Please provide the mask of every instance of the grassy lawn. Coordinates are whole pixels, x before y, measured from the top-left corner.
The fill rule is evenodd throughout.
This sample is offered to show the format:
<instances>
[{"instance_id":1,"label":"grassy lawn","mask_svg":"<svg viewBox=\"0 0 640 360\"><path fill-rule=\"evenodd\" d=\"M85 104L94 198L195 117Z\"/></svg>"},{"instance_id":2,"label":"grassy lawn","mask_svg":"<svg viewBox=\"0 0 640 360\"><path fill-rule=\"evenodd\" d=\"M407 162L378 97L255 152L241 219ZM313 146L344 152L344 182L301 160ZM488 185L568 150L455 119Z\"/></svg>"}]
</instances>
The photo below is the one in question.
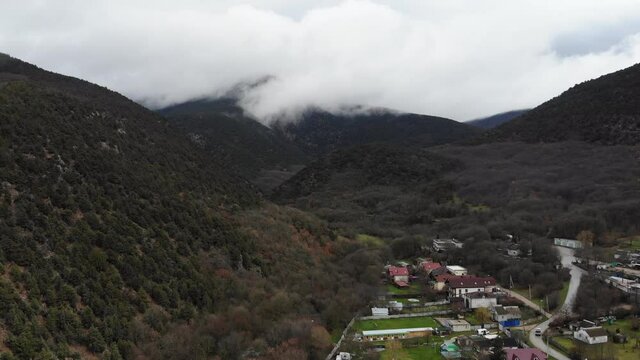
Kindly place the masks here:
<instances>
[{"instance_id":1,"label":"grassy lawn","mask_svg":"<svg viewBox=\"0 0 640 360\"><path fill-rule=\"evenodd\" d=\"M434 347L431 345L427 346L423 346L408 348L399 349L395 354L389 351L383 351L381 354L381 360L393 360L391 359L400 360L437 360L442 358L439 351L439 347Z\"/></svg>"},{"instance_id":2,"label":"grassy lawn","mask_svg":"<svg viewBox=\"0 0 640 360\"><path fill-rule=\"evenodd\" d=\"M411 294L422 293L423 288L421 284L417 282L413 282L409 287L403 288L399 288L392 284L388 284L386 289L388 293L392 294L401 295Z\"/></svg>"},{"instance_id":3,"label":"grassy lawn","mask_svg":"<svg viewBox=\"0 0 640 360\"><path fill-rule=\"evenodd\" d=\"M633 236L626 238L622 239L621 238L619 243L622 248L637 250L640 250L640 236Z\"/></svg>"},{"instance_id":4,"label":"grassy lawn","mask_svg":"<svg viewBox=\"0 0 640 360\"><path fill-rule=\"evenodd\" d=\"M621 332L627 335L627 337L632 338L635 336L640 336L640 331L633 331L631 328L631 319L625 319L623 320L618 320L614 321L612 325L604 324L603 323L603 327L613 333L615 333L616 329L620 329Z\"/></svg>"},{"instance_id":5,"label":"grassy lawn","mask_svg":"<svg viewBox=\"0 0 640 360\"><path fill-rule=\"evenodd\" d=\"M436 327L438 326L434 319L430 317L410 317L408 318L384 319L366 320L358 321L354 324L354 328L356 331L371 330L396 329L405 328L430 327Z\"/></svg>"},{"instance_id":6,"label":"grassy lawn","mask_svg":"<svg viewBox=\"0 0 640 360\"><path fill-rule=\"evenodd\" d=\"M554 337L553 339L561 345L566 349L570 351L575 347L575 346L574 342L572 338L564 337Z\"/></svg>"}]
</instances>

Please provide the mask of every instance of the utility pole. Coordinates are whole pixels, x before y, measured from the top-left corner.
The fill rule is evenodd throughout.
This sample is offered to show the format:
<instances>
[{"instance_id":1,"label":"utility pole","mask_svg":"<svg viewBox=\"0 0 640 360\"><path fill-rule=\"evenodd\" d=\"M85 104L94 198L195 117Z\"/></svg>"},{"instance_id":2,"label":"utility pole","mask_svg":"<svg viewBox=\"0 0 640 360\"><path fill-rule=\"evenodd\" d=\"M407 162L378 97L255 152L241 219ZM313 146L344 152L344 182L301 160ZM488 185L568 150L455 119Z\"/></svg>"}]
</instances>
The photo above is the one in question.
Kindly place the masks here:
<instances>
[{"instance_id":1,"label":"utility pole","mask_svg":"<svg viewBox=\"0 0 640 360\"><path fill-rule=\"evenodd\" d=\"M546 298L547 312L550 312L548 299L548 295L547 294Z\"/></svg>"}]
</instances>

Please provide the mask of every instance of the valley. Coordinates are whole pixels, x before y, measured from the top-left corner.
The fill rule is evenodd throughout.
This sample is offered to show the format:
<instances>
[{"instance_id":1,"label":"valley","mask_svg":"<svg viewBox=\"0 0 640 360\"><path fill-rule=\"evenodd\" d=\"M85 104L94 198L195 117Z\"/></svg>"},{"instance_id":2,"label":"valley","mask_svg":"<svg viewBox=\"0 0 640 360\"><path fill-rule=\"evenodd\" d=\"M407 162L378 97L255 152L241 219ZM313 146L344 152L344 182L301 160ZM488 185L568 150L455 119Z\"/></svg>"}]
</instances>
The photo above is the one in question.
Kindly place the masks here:
<instances>
[{"instance_id":1,"label":"valley","mask_svg":"<svg viewBox=\"0 0 640 360\"><path fill-rule=\"evenodd\" d=\"M498 349L526 351L530 345L545 351L539 338L566 338L575 321L615 315L622 324L634 322L638 315L636 263L640 190L640 149L633 139L637 66L577 87L488 131L445 118L380 110L344 115L310 107L296 122L261 123L240 108L235 98L199 99L152 111L114 92L85 81L53 73L11 57L0 58L0 245L3 274L0 284L2 358L176 359L195 358L234 359L325 359L327 355L371 359L489 358ZM579 111L558 130L550 120L593 100L596 92L599 104L593 120ZM558 253L556 241L580 243L574 265L564 250ZM591 352L596 347L576 347L558 360ZM639 331L629 326L625 335L632 350ZM602 119L614 121L590 132L583 129ZM544 310L532 306L542 299Z\"/></svg>"}]
</instances>

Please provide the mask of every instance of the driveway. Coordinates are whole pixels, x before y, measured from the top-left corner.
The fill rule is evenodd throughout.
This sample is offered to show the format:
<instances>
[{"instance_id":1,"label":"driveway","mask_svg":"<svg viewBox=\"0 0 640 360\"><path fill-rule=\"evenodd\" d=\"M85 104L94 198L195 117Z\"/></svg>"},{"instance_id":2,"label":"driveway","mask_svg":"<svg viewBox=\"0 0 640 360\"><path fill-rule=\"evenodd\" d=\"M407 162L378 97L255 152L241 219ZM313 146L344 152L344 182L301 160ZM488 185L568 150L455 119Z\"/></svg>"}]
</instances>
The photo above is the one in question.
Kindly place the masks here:
<instances>
[{"instance_id":1,"label":"driveway","mask_svg":"<svg viewBox=\"0 0 640 360\"><path fill-rule=\"evenodd\" d=\"M566 268L571 269L571 278L567 295L564 303L560 309L546 321L534 327L530 332L529 338L531 343L537 348L545 352L549 355L559 360L571 360L567 356L549 346L543 341L542 337L535 336L534 332L536 328L540 328L544 333L548 328L550 323L564 313L570 313L572 309L580 283L582 275L586 273L584 270L572 264L574 257L574 250L561 247L555 247L561 256L562 265Z\"/></svg>"}]
</instances>

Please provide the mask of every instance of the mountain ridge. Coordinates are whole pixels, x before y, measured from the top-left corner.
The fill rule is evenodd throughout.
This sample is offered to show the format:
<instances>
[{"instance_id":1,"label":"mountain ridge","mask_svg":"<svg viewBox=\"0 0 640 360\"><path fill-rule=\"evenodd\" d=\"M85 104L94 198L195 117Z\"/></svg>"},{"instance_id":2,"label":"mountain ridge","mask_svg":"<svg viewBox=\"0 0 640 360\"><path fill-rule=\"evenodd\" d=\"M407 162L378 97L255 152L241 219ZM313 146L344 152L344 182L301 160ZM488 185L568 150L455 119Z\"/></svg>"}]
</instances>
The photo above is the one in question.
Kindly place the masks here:
<instances>
[{"instance_id":1,"label":"mountain ridge","mask_svg":"<svg viewBox=\"0 0 640 360\"><path fill-rule=\"evenodd\" d=\"M629 145L640 144L640 63L629 67L576 85L554 98L529 111L525 114L480 136L476 142L513 141L538 142L554 142L568 140L578 140L607 145L624 144Z\"/></svg>"}]
</instances>

